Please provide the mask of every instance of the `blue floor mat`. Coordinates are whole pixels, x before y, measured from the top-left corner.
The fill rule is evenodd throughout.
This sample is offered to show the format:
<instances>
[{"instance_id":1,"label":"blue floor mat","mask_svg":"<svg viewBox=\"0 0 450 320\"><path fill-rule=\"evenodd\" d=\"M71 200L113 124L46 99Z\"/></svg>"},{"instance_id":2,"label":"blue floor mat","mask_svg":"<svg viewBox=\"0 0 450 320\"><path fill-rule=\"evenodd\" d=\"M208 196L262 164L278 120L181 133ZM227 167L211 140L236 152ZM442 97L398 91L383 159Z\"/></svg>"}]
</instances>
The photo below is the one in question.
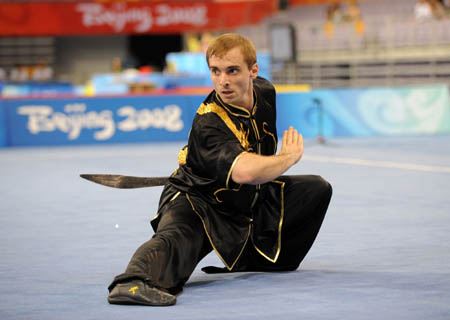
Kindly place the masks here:
<instances>
[{"instance_id":1,"label":"blue floor mat","mask_svg":"<svg viewBox=\"0 0 450 320\"><path fill-rule=\"evenodd\" d=\"M104 187L79 178L80 173L111 173L141 176L167 176L177 167L177 153L184 143L162 143L40 148L16 148L0 150L0 319L199 319L419 319L450 320L450 136L363 138L332 139L321 145L314 140L305 141L305 156L288 174L319 174L331 182L334 194L321 231L313 247L297 271L284 273L242 273L207 275L200 271L201 266L222 264L213 252L200 263L174 307L117 306L106 303L107 287L115 275L123 272L135 249L153 234L149 222L156 212L161 187L127 190Z\"/></svg>"}]
</instances>

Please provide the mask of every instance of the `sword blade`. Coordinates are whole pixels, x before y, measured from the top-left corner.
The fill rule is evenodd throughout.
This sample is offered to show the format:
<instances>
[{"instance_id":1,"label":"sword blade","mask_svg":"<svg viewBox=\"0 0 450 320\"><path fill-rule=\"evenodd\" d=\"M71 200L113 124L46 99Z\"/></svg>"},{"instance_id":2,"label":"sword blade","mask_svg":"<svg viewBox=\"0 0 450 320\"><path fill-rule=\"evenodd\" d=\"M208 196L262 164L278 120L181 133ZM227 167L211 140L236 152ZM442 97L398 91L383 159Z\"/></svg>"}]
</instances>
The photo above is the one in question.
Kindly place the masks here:
<instances>
[{"instance_id":1,"label":"sword blade","mask_svg":"<svg viewBox=\"0 0 450 320\"><path fill-rule=\"evenodd\" d=\"M80 174L80 177L95 183L114 188L126 189L158 186L162 186L168 183L169 177L139 177L122 175L106 174Z\"/></svg>"}]
</instances>

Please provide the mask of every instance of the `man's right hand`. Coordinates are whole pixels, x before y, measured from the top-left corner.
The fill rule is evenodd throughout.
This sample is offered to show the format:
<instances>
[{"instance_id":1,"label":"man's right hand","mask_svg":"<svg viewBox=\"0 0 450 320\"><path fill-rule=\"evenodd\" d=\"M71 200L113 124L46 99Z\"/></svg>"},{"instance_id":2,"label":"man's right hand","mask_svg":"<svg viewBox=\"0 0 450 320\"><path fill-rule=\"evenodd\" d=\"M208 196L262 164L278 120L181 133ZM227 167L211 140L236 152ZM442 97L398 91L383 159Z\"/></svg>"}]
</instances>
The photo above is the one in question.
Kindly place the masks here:
<instances>
[{"instance_id":1,"label":"man's right hand","mask_svg":"<svg viewBox=\"0 0 450 320\"><path fill-rule=\"evenodd\" d=\"M293 157L294 164L298 162L301 158L303 154L303 136L296 131L291 125L288 130L285 130L283 136L281 149L279 155L285 155Z\"/></svg>"},{"instance_id":2,"label":"man's right hand","mask_svg":"<svg viewBox=\"0 0 450 320\"><path fill-rule=\"evenodd\" d=\"M282 147L279 154L270 156L259 155L254 153L250 153L242 154L237 160L233 169L232 170L232 180L239 184L261 184L275 179L281 175L300 160L303 154L303 136L291 127L283 133Z\"/></svg>"}]
</instances>

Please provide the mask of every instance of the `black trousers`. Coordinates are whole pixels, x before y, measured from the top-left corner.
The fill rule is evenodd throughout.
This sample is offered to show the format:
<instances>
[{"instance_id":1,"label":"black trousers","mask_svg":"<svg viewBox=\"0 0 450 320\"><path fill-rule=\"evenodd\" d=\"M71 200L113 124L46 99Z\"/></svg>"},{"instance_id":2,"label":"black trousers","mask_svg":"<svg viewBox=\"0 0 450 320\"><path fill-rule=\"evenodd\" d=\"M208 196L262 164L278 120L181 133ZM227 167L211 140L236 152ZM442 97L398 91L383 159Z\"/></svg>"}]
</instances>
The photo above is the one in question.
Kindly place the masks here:
<instances>
[{"instance_id":1,"label":"black trousers","mask_svg":"<svg viewBox=\"0 0 450 320\"><path fill-rule=\"evenodd\" d=\"M149 282L153 285L174 294L180 292L197 265L206 255L212 251L212 247L204 230L200 218L193 212L192 208L185 195L181 194L167 205L159 223L158 228L152 238L139 247L131 259L124 273L116 277L109 287L109 291L118 283L138 278ZM310 249L319 231L330 201L332 193L331 185L320 176L308 175L299 176L285 176L285 208L281 239L281 248L279 257L275 263L269 261L259 254L254 247L250 240L233 271L289 271L296 270Z\"/></svg>"}]
</instances>

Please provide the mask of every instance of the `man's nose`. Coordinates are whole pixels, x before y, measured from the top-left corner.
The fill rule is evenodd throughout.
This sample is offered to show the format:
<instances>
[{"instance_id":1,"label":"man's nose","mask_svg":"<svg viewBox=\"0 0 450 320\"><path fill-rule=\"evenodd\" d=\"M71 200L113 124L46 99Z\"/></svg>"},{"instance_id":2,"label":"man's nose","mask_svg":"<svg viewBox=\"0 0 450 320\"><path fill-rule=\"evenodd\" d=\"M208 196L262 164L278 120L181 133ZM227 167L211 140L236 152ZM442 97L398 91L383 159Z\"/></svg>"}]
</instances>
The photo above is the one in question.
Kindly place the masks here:
<instances>
[{"instance_id":1,"label":"man's nose","mask_svg":"<svg viewBox=\"0 0 450 320\"><path fill-rule=\"evenodd\" d=\"M229 81L228 77L226 73L222 73L220 76L220 85L224 86L228 86L229 85Z\"/></svg>"}]
</instances>

